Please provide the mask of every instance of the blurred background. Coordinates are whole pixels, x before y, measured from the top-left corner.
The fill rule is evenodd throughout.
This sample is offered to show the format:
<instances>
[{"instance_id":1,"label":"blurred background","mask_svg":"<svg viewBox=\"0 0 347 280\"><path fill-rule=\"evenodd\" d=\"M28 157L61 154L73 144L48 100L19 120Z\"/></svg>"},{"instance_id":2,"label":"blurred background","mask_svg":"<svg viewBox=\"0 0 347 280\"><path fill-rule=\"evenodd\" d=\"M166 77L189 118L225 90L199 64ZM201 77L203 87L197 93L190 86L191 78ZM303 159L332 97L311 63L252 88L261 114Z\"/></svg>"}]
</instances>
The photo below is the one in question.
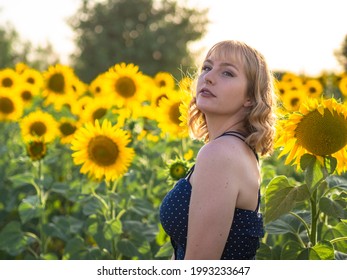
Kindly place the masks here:
<instances>
[{"instance_id":1,"label":"blurred background","mask_svg":"<svg viewBox=\"0 0 347 280\"><path fill-rule=\"evenodd\" d=\"M293 1L266 0L262 1L252 0L237 1L179 0L174 1L148 0L31 0L0 0L0 68L11 67L20 60L43 71L49 65L59 62L73 67L78 75L86 82L90 82L99 73L106 70L110 66L122 61L138 64L143 71L151 75L158 71L168 71L178 76L182 70L196 65L204 52L213 44L219 40L232 39L242 40L260 50L267 58L271 68L276 71L289 71L305 75L320 75L322 71L344 71L343 48L346 40L347 28L347 20L345 16L347 2L343 0Z\"/></svg>"}]
</instances>

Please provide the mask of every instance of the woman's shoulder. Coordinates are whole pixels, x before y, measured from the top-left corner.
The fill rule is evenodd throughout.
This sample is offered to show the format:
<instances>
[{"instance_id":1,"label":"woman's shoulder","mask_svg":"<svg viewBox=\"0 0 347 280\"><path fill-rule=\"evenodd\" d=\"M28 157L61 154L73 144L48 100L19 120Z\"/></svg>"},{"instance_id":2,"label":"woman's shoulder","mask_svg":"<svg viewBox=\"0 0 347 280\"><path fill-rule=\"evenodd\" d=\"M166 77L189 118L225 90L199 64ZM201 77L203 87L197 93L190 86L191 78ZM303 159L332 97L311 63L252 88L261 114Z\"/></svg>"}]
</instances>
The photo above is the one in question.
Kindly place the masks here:
<instances>
[{"instance_id":1,"label":"woman's shoulder","mask_svg":"<svg viewBox=\"0 0 347 280\"><path fill-rule=\"evenodd\" d=\"M236 161L240 161L240 159L247 156L249 151L249 147L240 139L235 137L231 137L225 136L227 137L222 137L207 143L200 150L197 156L197 162L206 160L211 161L211 160L220 162L226 161L231 162Z\"/></svg>"}]
</instances>

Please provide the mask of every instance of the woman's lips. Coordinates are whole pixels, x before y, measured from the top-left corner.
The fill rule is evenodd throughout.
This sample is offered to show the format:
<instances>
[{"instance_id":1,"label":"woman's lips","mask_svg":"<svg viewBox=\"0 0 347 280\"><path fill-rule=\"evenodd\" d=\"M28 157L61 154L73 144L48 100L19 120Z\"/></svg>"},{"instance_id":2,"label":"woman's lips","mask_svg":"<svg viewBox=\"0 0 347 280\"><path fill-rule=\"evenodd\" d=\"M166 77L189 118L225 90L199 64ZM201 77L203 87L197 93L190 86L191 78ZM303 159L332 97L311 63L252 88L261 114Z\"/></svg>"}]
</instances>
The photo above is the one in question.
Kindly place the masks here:
<instances>
[{"instance_id":1,"label":"woman's lips","mask_svg":"<svg viewBox=\"0 0 347 280\"><path fill-rule=\"evenodd\" d=\"M216 97L209 89L205 88L204 88L200 90L199 93L201 95L207 97Z\"/></svg>"}]
</instances>

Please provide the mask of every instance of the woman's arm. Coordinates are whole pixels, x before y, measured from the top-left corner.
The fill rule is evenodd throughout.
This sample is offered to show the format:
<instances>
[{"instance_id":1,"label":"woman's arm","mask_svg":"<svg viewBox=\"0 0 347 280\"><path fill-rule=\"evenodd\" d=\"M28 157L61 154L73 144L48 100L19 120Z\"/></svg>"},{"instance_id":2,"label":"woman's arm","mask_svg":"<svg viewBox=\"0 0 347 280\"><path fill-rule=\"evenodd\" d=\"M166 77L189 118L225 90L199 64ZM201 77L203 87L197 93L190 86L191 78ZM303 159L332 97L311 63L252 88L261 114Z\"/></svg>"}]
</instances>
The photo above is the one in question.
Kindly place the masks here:
<instances>
[{"instance_id":1,"label":"woman's arm","mask_svg":"<svg viewBox=\"0 0 347 280\"><path fill-rule=\"evenodd\" d=\"M224 145L220 140L219 144L211 142L202 148L197 158L193 175L191 179L192 187L192 192L189 211L188 230L187 245L185 259L220 259L228 236L233 218L236 203L239 191L239 186L242 185L242 180L244 173L239 166L240 157L244 156L238 147L239 143L234 145L229 143L235 141L229 141L228 145Z\"/></svg>"}]
</instances>

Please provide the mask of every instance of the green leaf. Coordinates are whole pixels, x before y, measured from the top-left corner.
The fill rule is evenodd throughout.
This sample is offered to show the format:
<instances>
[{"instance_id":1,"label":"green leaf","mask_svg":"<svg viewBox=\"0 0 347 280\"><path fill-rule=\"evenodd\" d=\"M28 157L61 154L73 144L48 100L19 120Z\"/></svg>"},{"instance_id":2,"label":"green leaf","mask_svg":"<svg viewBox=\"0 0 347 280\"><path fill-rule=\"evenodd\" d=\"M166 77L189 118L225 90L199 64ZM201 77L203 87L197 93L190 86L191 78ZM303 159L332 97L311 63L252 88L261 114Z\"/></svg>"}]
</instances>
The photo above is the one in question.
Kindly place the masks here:
<instances>
[{"instance_id":1,"label":"green leaf","mask_svg":"<svg viewBox=\"0 0 347 280\"><path fill-rule=\"evenodd\" d=\"M287 177L283 176L279 176L272 179L266 188L265 197L265 223L268 223L291 211L294 206L296 201L300 201L306 196L305 185L299 187L291 186L289 182Z\"/></svg>"},{"instance_id":2,"label":"green leaf","mask_svg":"<svg viewBox=\"0 0 347 280\"><path fill-rule=\"evenodd\" d=\"M347 179L341 176L333 175L329 176L326 179L327 182L329 187L331 188L334 187L338 187L347 190Z\"/></svg>"},{"instance_id":3,"label":"green leaf","mask_svg":"<svg viewBox=\"0 0 347 280\"><path fill-rule=\"evenodd\" d=\"M288 241L284 246L281 252L281 259L286 260L295 260L303 249L304 249L301 245L301 244L295 241L291 240L292 241Z\"/></svg>"},{"instance_id":4,"label":"green leaf","mask_svg":"<svg viewBox=\"0 0 347 280\"><path fill-rule=\"evenodd\" d=\"M157 234L158 234L158 228L156 225L152 225L138 221L134 220L126 220L123 222L124 228L124 232L128 233L126 234L138 240L146 239L147 241L151 241L155 239Z\"/></svg>"},{"instance_id":5,"label":"green leaf","mask_svg":"<svg viewBox=\"0 0 347 280\"><path fill-rule=\"evenodd\" d=\"M334 217L338 219L343 218L347 218L347 212L338 202L326 197L322 197L319 202L319 207L321 211L329 216Z\"/></svg>"},{"instance_id":6,"label":"green leaf","mask_svg":"<svg viewBox=\"0 0 347 280\"><path fill-rule=\"evenodd\" d=\"M9 255L13 256L17 256L25 250L29 244L33 243L34 241L33 239L28 237L22 232L20 223L15 221L8 223L1 231L0 234L0 250L6 251Z\"/></svg>"},{"instance_id":7,"label":"green leaf","mask_svg":"<svg viewBox=\"0 0 347 280\"><path fill-rule=\"evenodd\" d=\"M63 259L68 260L66 259L72 260L70 259L76 260L81 259L85 259L85 257L87 253L87 249L81 237L76 237L74 238L69 240L66 245L64 249Z\"/></svg>"},{"instance_id":8,"label":"green leaf","mask_svg":"<svg viewBox=\"0 0 347 280\"><path fill-rule=\"evenodd\" d=\"M335 258L334 254L334 250L333 246L330 242L326 241L322 241L317 243L314 247L310 247L303 250L299 255L297 259L300 260L332 260Z\"/></svg>"},{"instance_id":9,"label":"green leaf","mask_svg":"<svg viewBox=\"0 0 347 280\"><path fill-rule=\"evenodd\" d=\"M315 156L309 154L305 154L301 159L300 161L300 165L303 170L305 170L305 180L309 189L311 193L318 187L318 183L323 179L324 179L323 169L320 163L316 158Z\"/></svg>"},{"instance_id":10,"label":"green leaf","mask_svg":"<svg viewBox=\"0 0 347 280\"><path fill-rule=\"evenodd\" d=\"M297 235L304 230L304 227L300 220L298 219L294 216L290 214L286 214L275 220L265 225L265 231L270 234L278 235L282 235L287 233L291 233L295 235ZM301 213L295 213L305 220L308 223L310 220L310 213L308 212L305 212Z\"/></svg>"},{"instance_id":11,"label":"green leaf","mask_svg":"<svg viewBox=\"0 0 347 280\"><path fill-rule=\"evenodd\" d=\"M333 244L335 249L344 253L347 253L347 241L345 240L340 241L332 242L334 240L338 240L347 236L347 224L341 222L334 226L329 226L326 231L324 231L323 239L331 241Z\"/></svg>"},{"instance_id":12,"label":"green leaf","mask_svg":"<svg viewBox=\"0 0 347 280\"><path fill-rule=\"evenodd\" d=\"M152 204L147 201L148 200L136 198L132 198L131 203L132 201L132 205L129 208L129 210L133 211L139 215L141 216L145 216L153 213L153 208Z\"/></svg>"},{"instance_id":13,"label":"green leaf","mask_svg":"<svg viewBox=\"0 0 347 280\"><path fill-rule=\"evenodd\" d=\"M331 174L334 172L337 166L337 159L334 157L330 156L326 156L325 155L324 160L325 167L328 173Z\"/></svg>"},{"instance_id":14,"label":"green leaf","mask_svg":"<svg viewBox=\"0 0 347 280\"><path fill-rule=\"evenodd\" d=\"M40 216L43 210L38 197L36 195L34 196L30 196L24 199L23 200L20 204L18 208L19 213L21 220L23 224L34 218L36 218Z\"/></svg>"},{"instance_id":15,"label":"green leaf","mask_svg":"<svg viewBox=\"0 0 347 280\"><path fill-rule=\"evenodd\" d=\"M83 213L88 216L94 214L98 214L102 215L108 210L104 208L106 207L96 198L94 197L90 197L84 202L83 207Z\"/></svg>"},{"instance_id":16,"label":"green leaf","mask_svg":"<svg viewBox=\"0 0 347 280\"><path fill-rule=\"evenodd\" d=\"M14 188L16 188L24 186L29 184L30 185L36 185L34 175L31 173L22 173L20 174L19 174L9 177L9 179L12 183Z\"/></svg>"},{"instance_id":17,"label":"green leaf","mask_svg":"<svg viewBox=\"0 0 347 280\"><path fill-rule=\"evenodd\" d=\"M120 253L125 256L132 258L133 257L137 257L140 255L138 251L136 246L128 239L122 239L117 243L117 247Z\"/></svg>"},{"instance_id":18,"label":"green leaf","mask_svg":"<svg viewBox=\"0 0 347 280\"><path fill-rule=\"evenodd\" d=\"M116 219L110 221L106 221L103 228L104 236L106 240L111 240L115 238L115 237L123 232L122 229L122 224L120 220Z\"/></svg>"},{"instance_id":19,"label":"green leaf","mask_svg":"<svg viewBox=\"0 0 347 280\"><path fill-rule=\"evenodd\" d=\"M163 246L162 245L156 254L155 257L158 258L165 258L169 257L168 258L172 256L173 252L173 248L171 242L166 242Z\"/></svg>"},{"instance_id":20,"label":"green leaf","mask_svg":"<svg viewBox=\"0 0 347 280\"><path fill-rule=\"evenodd\" d=\"M265 244L266 243L261 242L259 247L256 253L256 260L273 260L274 258L272 252L272 250L269 245Z\"/></svg>"},{"instance_id":21,"label":"green leaf","mask_svg":"<svg viewBox=\"0 0 347 280\"><path fill-rule=\"evenodd\" d=\"M51 191L56 192L54 193L59 193L65 196L70 190L71 189L69 185L65 183L55 182L54 182L51 187Z\"/></svg>"}]
</instances>

